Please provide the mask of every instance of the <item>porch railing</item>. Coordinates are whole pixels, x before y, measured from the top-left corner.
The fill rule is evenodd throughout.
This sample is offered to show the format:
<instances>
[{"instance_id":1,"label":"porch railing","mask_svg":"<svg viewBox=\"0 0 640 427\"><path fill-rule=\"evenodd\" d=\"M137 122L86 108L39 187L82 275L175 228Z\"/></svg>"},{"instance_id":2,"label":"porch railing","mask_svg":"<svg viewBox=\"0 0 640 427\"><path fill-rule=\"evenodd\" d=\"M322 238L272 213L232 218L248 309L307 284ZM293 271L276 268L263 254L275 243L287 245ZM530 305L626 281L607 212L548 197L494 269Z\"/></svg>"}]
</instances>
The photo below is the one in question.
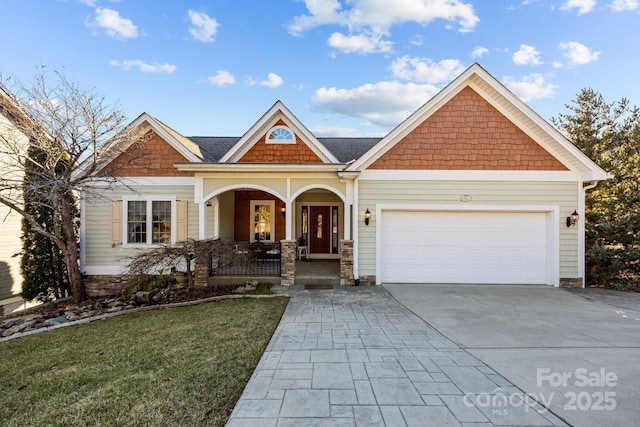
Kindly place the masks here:
<instances>
[{"instance_id":1,"label":"porch railing","mask_svg":"<svg viewBox=\"0 0 640 427\"><path fill-rule=\"evenodd\" d=\"M273 243L249 243L245 242L232 244L229 249L218 253L214 255L210 258L210 268L211 276L252 276L256 277L265 276L275 276L279 277L281 274L281 245L279 242Z\"/></svg>"}]
</instances>

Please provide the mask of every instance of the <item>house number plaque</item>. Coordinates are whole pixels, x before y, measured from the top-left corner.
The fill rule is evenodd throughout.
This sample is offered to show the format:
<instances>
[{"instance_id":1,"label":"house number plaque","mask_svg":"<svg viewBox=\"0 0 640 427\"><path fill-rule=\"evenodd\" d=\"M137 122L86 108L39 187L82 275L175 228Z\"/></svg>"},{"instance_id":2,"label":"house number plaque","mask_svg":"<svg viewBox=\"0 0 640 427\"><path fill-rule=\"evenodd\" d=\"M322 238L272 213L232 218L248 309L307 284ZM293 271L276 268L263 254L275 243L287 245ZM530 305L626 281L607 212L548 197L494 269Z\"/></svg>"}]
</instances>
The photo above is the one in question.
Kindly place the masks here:
<instances>
[{"instance_id":1,"label":"house number plaque","mask_svg":"<svg viewBox=\"0 0 640 427\"><path fill-rule=\"evenodd\" d=\"M472 196L468 194L464 194L460 196L460 201L466 203L472 201Z\"/></svg>"}]
</instances>

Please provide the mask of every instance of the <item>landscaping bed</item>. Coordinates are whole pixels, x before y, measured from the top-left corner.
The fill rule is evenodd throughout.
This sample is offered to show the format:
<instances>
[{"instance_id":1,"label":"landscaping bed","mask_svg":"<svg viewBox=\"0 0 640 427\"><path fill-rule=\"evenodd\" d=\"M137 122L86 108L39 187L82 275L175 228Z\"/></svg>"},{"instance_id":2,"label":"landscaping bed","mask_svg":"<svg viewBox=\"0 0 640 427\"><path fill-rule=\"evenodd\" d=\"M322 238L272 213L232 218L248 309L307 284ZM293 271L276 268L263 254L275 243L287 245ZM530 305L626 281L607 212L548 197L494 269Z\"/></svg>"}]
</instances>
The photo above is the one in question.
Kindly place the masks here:
<instances>
[{"instance_id":1,"label":"landscaping bed","mask_svg":"<svg viewBox=\"0 0 640 427\"><path fill-rule=\"evenodd\" d=\"M88 300L80 304L73 304L71 299L67 298L49 302L0 318L0 338L10 337L16 334L29 332L37 329L55 326L64 323L147 306L173 304L204 299L217 296L240 294L270 294L271 285L266 283L250 282L242 286L212 286L201 288L189 289L183 284L179 284L171 281L156 283L150 281L146 283L135 283L125 288L122 295Z\"/></svg>"}]
</instances>

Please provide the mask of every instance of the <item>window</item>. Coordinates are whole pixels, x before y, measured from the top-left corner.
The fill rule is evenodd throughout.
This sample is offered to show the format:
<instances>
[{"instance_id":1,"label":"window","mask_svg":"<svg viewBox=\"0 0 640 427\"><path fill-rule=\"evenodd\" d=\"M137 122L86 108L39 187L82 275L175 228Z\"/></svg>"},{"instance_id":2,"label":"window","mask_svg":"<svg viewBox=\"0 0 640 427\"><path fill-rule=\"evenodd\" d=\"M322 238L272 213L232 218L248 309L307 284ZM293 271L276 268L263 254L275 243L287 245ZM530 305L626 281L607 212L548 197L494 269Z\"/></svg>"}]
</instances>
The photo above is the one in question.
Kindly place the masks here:
<instances>
[{"instance_id":1,"label":"window","mask_svg":"<svg viewBox=\"0 0 640 427\"><path fill-rule=\"evenodd\" d=\"M176 241L175 237L176 229L175 223L176 213L175 198L168 197L151 200L125 200L124 206L126 222L124 225L127 244L149 244L172 243Z\"/></svg>"},{"instance_id":2,"label":"window","mask_svg":"<svg viewBox=\"0 0 640 427\"><path fill-rule=\"evenodd\" d=\"M152 201L152 228L153 232L152 237L152 243L171 243L171 201Z\"/></svg>"},{"instance_id":3,"label":"window","mask_svg":"<svg viewBox=\"0 0 640 427\"><path fill-rule=\"evenodd\" d=\"M128 243L147 243L146 201L128 201L127 224L127 229Z\"/></svg>"},{"instance_id":4,"label":"window","mask_svg":"<svg viewBox=\"0 0 640 427\"><path fill-rule=\"evenodd\" d=\"M293 132L288 128L284 126L276 126L267 134L265 142L268 144L295 144L295 136Z\"/></svg>"},{"instance_id":5,"label":"window","mask_svg":"<svg viewBox=\"0 0 640 427\"><path fill-rule=\"evenodd\" d=\"M251 242L272 241L272 236L275 230L275 219L273 214L275 209L275 200L259 201L253 201L252 199L250 207L250 219L251 231L250 229Z\"/></svg>"}]
</instances>

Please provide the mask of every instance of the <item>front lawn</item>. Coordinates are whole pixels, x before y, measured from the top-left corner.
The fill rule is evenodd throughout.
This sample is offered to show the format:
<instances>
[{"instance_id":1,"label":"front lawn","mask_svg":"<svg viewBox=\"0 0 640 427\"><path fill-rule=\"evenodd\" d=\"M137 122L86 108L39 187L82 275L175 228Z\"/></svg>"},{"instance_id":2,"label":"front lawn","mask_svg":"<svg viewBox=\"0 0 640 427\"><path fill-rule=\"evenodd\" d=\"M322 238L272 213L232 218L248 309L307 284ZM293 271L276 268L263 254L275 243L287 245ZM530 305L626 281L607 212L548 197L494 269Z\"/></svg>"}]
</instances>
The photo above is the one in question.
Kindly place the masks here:
<instances>
[{"instance_id":1,"label":"front lawn","mask_svg":"<svg viewBox=\"0 0 640 427\"><path fill-rule=\"evenodd\" d=\"M149 426L200 425L223 426L260 358L279 321L288 301L283 298L229 300L195 306L136 313L33 335L0 344L0 426L48 425L88 425Z\"/></svg>"}]
</instances>

